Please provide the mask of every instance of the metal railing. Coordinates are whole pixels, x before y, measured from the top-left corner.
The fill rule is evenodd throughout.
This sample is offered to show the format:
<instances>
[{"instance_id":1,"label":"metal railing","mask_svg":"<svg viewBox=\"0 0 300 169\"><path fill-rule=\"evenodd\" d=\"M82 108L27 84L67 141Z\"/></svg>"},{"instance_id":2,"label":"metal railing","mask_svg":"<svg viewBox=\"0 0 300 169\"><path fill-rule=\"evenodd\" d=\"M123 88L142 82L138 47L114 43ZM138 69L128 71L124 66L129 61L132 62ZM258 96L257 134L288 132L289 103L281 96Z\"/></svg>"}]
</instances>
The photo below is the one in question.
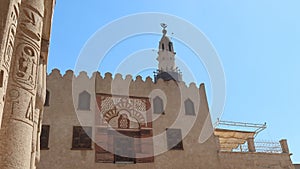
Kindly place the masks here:
<instances>
[{"instance_id":1,"label":"metal railing","mask_svg":"<svg viewBox=\"0 0 300 169\"><path fill-rule=\"evenodd\" d=\"M279 142L267 141L257 141L256 140L255 145L256 152L271 153L282 153L282 149L280 144ZM232 150L232 152L249 152L247 143L240 145L235 149Z\"/></svg>"},{"instance_id":2,"label":"metal railing","mask_svg":"<svg viewBox=\"0 0 300 169\"><path fill-rule=\"evenodd\" d=\"M280 143L278 142L262 141L259 141L255 142L256 153L257 152L273 153L282 153L282 149Z\"/></svg>"}]
</instances>

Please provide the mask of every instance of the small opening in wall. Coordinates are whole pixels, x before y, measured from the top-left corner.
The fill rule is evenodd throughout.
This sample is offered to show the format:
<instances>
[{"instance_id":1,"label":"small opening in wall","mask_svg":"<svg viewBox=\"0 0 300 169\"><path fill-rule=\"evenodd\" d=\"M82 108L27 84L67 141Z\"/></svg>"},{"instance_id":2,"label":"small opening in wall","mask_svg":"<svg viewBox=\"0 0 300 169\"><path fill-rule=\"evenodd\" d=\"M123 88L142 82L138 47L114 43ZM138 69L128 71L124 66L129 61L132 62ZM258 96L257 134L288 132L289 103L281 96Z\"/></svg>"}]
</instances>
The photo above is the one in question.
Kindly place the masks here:
<instances>
[{"instance_id":1,"label":"small opening in wall","mask_svg":"<svg viewBox=\"0 0 300 169\"><path fill-rule=\"evenodd\" d=\"M46 94L44 106L49 106L50 104L50 93L47 89L46 92Z\"/></svg>"},{"instance_id":2,"label":"small opening in wall","mask_svg":"<svg viewBox=\"0 0 300 169\"><path fill-rule=\"evenodd\" d=\"M0 87L2 88L3 87L4 75L4 71L2 69L0 72Z\"/></svg>"},{"instance_id":3,"label":"small opening in wall","mask_svg":"<svg viewBox=\"0 0 300 169\"><path fill-rule=\"evenodd\" d=\"M169 50L171 53L173 49L172 42L169 42Z\"/></svg>"}]
</instances>

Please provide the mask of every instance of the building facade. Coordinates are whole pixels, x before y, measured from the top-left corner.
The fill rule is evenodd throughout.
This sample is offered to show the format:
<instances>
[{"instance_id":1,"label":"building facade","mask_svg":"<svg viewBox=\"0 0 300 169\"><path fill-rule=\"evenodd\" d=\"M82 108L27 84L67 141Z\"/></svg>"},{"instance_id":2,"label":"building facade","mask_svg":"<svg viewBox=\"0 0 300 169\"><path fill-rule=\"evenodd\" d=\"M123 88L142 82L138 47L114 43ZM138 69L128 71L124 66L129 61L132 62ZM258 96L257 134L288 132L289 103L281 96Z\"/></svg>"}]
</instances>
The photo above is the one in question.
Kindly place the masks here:
<instances>
[{"instance_id":1,"label":"building facade","mask_svg":"<svg viewBox=\"0 0 300 169\"><path fill-rule=\"evenodd\" d=\"M175 54L173 44L168 37L165 25L163 25L163 35L159 43L158 62L158 69L153 80L149 76L144 81L140 75L133 79L131 75L123 76L117 73L113 78L111 73L101 74L97 71L89 78L86 72L82 72L77 76L70 70L63 74L55 68L47 77L47 92L45 104L41 139L41 160L37 169L71 169L76 168L105 169L116 168L133 169L137 168L158 169L260 169L272 168L277 169L294 169L291 160L286 140L280 140L280 150L276 152L269 151L265 152L258 151L255 146L254 132L238 131L214 128L211 121L204 83L197 87L194 83L187 85L182 81L182 76L176 67L175 60ZM247 143L247 151L235 151L238 145Z\"/></svg>"}]
</instances>

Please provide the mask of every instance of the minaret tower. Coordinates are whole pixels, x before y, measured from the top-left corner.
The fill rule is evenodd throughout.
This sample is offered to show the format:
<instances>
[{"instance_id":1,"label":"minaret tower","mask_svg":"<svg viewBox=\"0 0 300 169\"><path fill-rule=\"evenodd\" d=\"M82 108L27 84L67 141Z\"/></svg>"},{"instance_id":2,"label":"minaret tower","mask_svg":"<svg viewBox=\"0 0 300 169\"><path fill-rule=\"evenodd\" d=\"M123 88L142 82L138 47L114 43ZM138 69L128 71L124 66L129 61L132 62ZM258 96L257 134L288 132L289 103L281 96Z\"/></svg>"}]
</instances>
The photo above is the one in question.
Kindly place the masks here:
<instances>
[{"instance_id":1,"label":"minaret tower","mask_svg":"<svg viewBox=\"0 0 300 169\"><path fill-rule=\"evenodd\" d=\"M182 75L177 66L176 68L175 61L175 56L176 52L174 52L173 44L172 42L166 34L167 34L167 30L166 29L167 25L164 23L161 24L161 25L163 29L162 31L163 35L159 43L158 58L157 56L158 64L158 69L155 73L154 71L154 76L155 82L160 78L166 81L170 80L181 81L182 81Z\"/></svg>"}]
</instances>

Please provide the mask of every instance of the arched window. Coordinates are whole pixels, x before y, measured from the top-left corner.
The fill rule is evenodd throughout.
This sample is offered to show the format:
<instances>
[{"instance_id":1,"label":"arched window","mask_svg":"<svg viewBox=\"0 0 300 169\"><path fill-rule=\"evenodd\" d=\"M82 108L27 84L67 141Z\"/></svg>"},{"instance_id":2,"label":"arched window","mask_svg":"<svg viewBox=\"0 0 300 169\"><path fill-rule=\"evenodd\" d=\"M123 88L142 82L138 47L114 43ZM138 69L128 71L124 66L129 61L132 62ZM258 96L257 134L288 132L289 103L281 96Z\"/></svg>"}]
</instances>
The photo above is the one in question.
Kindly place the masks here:
<instances>
[{"instance_id":1,"label":"arched window","mask_svg":"<svg viewBox=\"0 0 300 169\"><path fill-rule=\"evenodd\" d=\"M49 106L50 104L50 94L49 90L46 90L46 94L44 106Z\"/></svg>"},{"instance_id":2,"label":"arched window","mask_svg":"<svg viewBox=\"0 0 300 169\"><path fill-rule=\"evenodd\" d=\"M154 110L154 114L164 114L164 108L163 101L160 97L156 96L153 100Z\"/></svg>"},{"instance_id":3,"label":"arched window","mask_svg":"<svg viewBox=\"0 0 300 169\"><path fill-rule=\"evenodd\" d=\"M172 51L172 46L173 48L172 43L172 42L169 42L169 51Z\"/></svg>"},{"instance_id":4,"label":"arched window","mask_svg":"<svg viewBox=\"0 0 300 169\"><path fill-rule=\"evenodd\" d=\"M165 48L164 43L162 43L162 50L166 49Z\"/></svg>"},{"instance_id":5,"label":"arched window","mask_svg":"<svg viewBox=\"0 0 300 169\"><path fill-rule=\"evenodd\" d=\"M87 91L84 91L79 94L78 105L78 109L81 110L90 110L90 100L91 96L90 95Z\"/></svg>"},{"instance_id":6,"label":"arched window","mask_svg":"<svg viewBox=\"0 0 300 169\"><path fill-rule=\"evenodd\" d=\"M189 99L187 99L187 101L186 99L184 103L185 107L185 114L188 115L195 115L195 111L193 102Z\"/></svg>"}]
</instances>

